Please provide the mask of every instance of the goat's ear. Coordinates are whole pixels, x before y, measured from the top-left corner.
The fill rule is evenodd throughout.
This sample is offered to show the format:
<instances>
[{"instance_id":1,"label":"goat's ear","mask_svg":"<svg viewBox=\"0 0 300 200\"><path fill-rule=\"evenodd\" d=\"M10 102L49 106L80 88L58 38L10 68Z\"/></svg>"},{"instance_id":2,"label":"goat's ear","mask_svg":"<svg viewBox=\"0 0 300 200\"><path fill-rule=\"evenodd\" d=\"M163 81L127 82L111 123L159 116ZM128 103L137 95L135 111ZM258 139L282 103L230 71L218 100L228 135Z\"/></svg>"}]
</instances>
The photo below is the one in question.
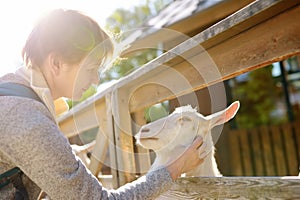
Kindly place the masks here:
<instances>
[{"instance_id":1,"label":"goat's ear","mask_svg":"<svg viewBox=\"0 0 300 200\"><path fill-rule=\"evenodd\" d=\"M207 119L209 119L211 126L211 128L216 126L219 125L223 124L227 122L235 116L240 106L240 105L239 101L235 101L227 108L226 109L208 116L207 115Z\"/></svg>"}]
</instances>

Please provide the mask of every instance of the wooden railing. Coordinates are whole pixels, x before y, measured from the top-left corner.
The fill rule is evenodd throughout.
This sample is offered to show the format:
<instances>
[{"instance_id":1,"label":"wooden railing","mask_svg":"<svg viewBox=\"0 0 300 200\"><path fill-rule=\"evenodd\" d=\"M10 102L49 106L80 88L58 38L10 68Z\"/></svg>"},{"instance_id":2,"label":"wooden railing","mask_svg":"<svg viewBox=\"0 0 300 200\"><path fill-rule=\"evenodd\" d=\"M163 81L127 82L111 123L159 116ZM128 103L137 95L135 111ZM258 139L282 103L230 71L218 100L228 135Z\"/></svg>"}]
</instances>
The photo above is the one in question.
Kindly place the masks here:
<instances>
[{"instance_id":1,"label":"wooden railing","mask_svg":"<svg viewBox=\"0 0 300 200\"><path fill-rule=\"evenodd\" d=\"M278 199L282 200L287 199L300 199L300 177L296 176L289 176L287 177L229 177L211 178L207 177L181 178L176 181L174 185L171 190L157 198L159 200L169 200L173 199L180 200L192 199L196 200L201 199L266 199Z\"/></svg>"},{"instance_id":2,"label":"wooden railing","mask_svg":"<svg viewBox=\"0 0 300 200\"><path fill-rule=\"evenodd\" d=\"M234 77L241 74L300 53L300 27L297 19L300 19L300 0L258 0L244 8L182 43L110 86L102 90L94 96L88 99L57 119L62 132L68 137L74 136L94 127L99 127L99 131L89 167L92 173L97 176L109 150L110 164L112 171L113 187L118 187L137 178L137 174L140 169L147 170L151 164L149 154L146 150L135 146L133 137L135 130L132 118L142 124L146 122L139 115L144 108L166 100L170 100L177 97ZM289 193L299 195L292 190L299 187L299 183L293 179L285 179L287 185L292 184ZM199 188L205 186L205 182L197 183L207 179L193 179ZM232 179L221 178L219 183ZM143 153L144 156L136 156L136 152ZM255 181L243 179L255 185ZM268 184L269 179L261 178L266 181L264 185ZM179 187L185 183L178 181ZM259 172L259 165L254 169ZM185 82L178 80L178 78L183 78ZM235 184L237 180L233 180L232 184ZM240 137L241 141L246 138ZM242 186L243 189L248 190Z\"/></svg>"}]
</instances>

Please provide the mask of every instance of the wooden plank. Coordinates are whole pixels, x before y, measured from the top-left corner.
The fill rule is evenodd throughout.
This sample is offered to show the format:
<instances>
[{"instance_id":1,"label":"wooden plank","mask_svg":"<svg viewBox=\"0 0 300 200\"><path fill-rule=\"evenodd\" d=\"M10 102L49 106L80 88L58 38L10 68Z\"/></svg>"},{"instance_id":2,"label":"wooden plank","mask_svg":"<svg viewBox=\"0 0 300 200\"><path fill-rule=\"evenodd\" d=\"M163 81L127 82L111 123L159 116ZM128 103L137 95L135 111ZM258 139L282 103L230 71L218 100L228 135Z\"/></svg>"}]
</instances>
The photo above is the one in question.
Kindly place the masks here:
<instances>
[{"instance_id":1,"label":"wooden plank","mask_svg":"<svg viewBox=\"0 0 300 200\"><path fill-rule=\"evenodd\" d=\"M157 199L161 200L170 199L184 200L189 199L300 199L300 176L289 176L287 177L227 177L207 178L209 177L182 178L178 179L170 190L162 195Z\"/></svg>"},{"instance_id":2,"label":"wooden plank","mask_svg":"<svg viewBox=\"0 0 300 200\"><path fill-rule=\"evenodd\" d=\"M286 162L285 158L283 145L282 140L282 136L278 126L271 126L270 129L271 131L272 145L275 157L275 164L277 176L286 176L288 172L287 170Z\"/></svg>"},{"instance_id":3,"label":"wooden plank","mask_svg":"<svg viewBox=\"0 0 300 200\"><path fill-rule=\"evenodd\" d=\"M292 176L293 175L298 175L299 171L298 172L299 166L299 165L297 161L297 155L296 150L297 152L296 145L296 141L294 141L293 135L292 128L290 123L286 123L281 126L282 130L284 145L286 154L285 154L288 166L288 175Z\"/></svg>"},{"instance_id":4,"label":"wooden plank","mask_svg":"<svg viewBox=\"0 0 300 200\"><path fill-rule=\"evenodd\" d=\"M76 108L71 110L64 115L60 116L57 120L59 126L61 131L63 132L65 136L69 138L75 136L75 135L85 131L96 127L99 126L99 122L102 120L101 117L102 110L105 110L105 103L103 99L98 100L100 101L95 102L95 100L93 96L89 101L83 103Z\"/></svg>"},{"instance_id":5,"label":"wooden plank","mask_svg":"<svg viewBox=\"0 0 300 200\"><path fill-rule=\"evenodd\" d=\"M239 134L240 139L241 151L242 160L244 171L244 176L253 176L254 170L253 172L253 168L251 156L251 151L248 136L248 134L246 130L241 130Z\"/></svg>"},{"instance_id":6,"label":"wooden plank","mask_svg":"<svg viewBox=\"0 0 300 200\"><path fill-rule=\"evenodd\" d=\"M228 154L230 155L230 175L233 176L242 176L243 174L242 160L241 149L241 145L239 139L239 131L237 130L233 130L228 133L228 140L229 150Z\"/></svg>"},{"instance_id":7,"label":"wooden plank","mask_svg":"<svg viewBox=\"0 0 300 200\"><path fill-rule=\"evenodd\" d=\"M106 114L108 122L107 123L107 127L109 143L109 151L110 161L109 165L111 169L112 181L112 187L115 189L119 187L120 187L119 176L118 168L116 144L114 132L114 123L112 111L112 101L111 94L107 94L105 98L106 106Z\"/></svg>"},{"instance_id":8,"label":"wooden plank","mask_svg":"<svg viewBox=\"0 0 300 200\"><path fill-rule=\"evenodd\" d=\"M300 125L300 121L299 119L295 121L292 124L292 125L294 129L295 138L297 146L297 153L298 159L297 157L299 168L298 168L299 170L299 175L300 173L300 128L299 123Z\"/></svg>"},{"instance_id":9,"label":"wooden plank","mask_svg":"<svg viewBox=\"0 0 300 200\"><path fill-rule=\"evenodd\" d=\"M185 53L180 53L184 49L193 46L193 41L185 42L178 46L178 48L147 64L142 69L132 73L132 77L131 81L134 93L132 95L130 106L130 111L135 111L153 104L170 99L213 84L220 81L226 80L241 74L270 64L296 54L300 52L300 26L294 19L300 16L300 7L298 6L246 30L236 25L235 30L244 30L236 35L210 48L205 51L200 47L192 49ZM163 80L170 75L169 80L176 80L176 77L182 76L175 84L174 81L168 82ZM142 70L148 73L142 77L144 78L139 80L138 75ZM205 38L205 33L201 33L193 38L200 38L201 34ZM162 61L165 65L155 68L153 67L161 64ZM181 55L181 58L173 59L175 55ZM208 29L213 32L217 25ZM181 82L188 82L182 86Z\"/></svg>"},{"instance_id":10,"label":"wooden plank","mask_svg":"<svg viewBox=\"0 0 300 200\"><path fill-rule=\"evenodd\" d=\"M216 151L215 152L215 158L219 169L221 173L225 176L232 176L232 171L231 164L232 159L230 153L229 155L230 149L230 148L228 136L230 127L229 126L229 122L228 124L224 124L224 126L220 126L215 128L213 128L212 133L213 137L214 135L213 140L215 144Z\"/></svg>"},{"instance_id":11,"label":"wooden plank","mask_svg":"<svg viewBox=\"0 0 300 200\"><path fill-rule=\"evenodd\" d=\"M107 133L108 133L107 128L107 127L102 126L98 128L100 129L99 130L95 140L96 145L95 146L92 152L90 163L88 166L88 167L93 174L97 177L101 170L104 163L106 159L108 148L108 143L109 141Z\"/></svg>"},{"instance_id":12,"label":"wooden plank","mask_svg":"<svg viewBox=\"0 0 300 200\"><path fill-rule=\"evenodd\" d=\"M265 168L266 176L276 176L275 170L274 165L275 167L275 162L272 151L272 144L268 127L267 126L263 126L259 128L259 129L261 137L262 149L264 157L264 164Z\"/></svg>"},{"instance_id":13,"label":"wooden plank","mask_svg":"<svg viewBox=\"0 0 300 200\"><path fill-rule=\"evenodd\" d=\"M133 137L132 129L131 124L131 116L129 112L128 101L128 93L126 89L121 89L119 88L113 92L112 97L112 113L114 121L114 133L116 145L116 156L119 176L118 177L120 186L126 184L124 183L130 182L136 179L135 175L136 171L135 157Z\"/></svg>"},{"instance_id":14,"label":"wooden plank","mask_svg":"<svg viewBox=\"0 0 300 200\"><path fill-rule=\"evenodd\" d=\"M135 145L135 160L137 161L136 166L136 172L138 175L142 175L148 172L150 168L151 164L150 152L149 150L144 148L139 145ZM144 111L140 111L133 114L133 121L132 119L134 133L137 133L142 125L146 124L145 114Z\"/></svg>"},{"instance_id":15,"label":"wooden plank","mask_svg":"<svg viewBox=\"0 0 300 200\"><path fill-rule=\"evenodd\" d=\"M250 141L251 149L252 153L252 157L254 169L253 171L255 176L261 176L265 175L263 161L263 154L261 142L260 138L260 134L257 129L253 129L248 131L250 132L248 133Z\"/></svg>"}]
</instances>

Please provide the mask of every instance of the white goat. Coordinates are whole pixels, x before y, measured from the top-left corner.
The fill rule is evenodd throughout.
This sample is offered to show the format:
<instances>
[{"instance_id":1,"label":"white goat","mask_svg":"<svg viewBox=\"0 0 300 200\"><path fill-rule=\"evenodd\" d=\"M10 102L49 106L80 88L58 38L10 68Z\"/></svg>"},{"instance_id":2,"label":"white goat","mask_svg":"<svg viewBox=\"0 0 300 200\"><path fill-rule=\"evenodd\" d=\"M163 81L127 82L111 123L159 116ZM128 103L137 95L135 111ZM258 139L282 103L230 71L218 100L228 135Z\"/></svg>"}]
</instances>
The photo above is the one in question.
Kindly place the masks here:
<instances>
[{"instance_id":1,"label":"white goat","mask_svg":"<svg viewBox=\"0 0 300 200\"><path fill-rule=\"evenodd\" d=\"M161 166L165 165L170 162L170 158L175 159L182 154L186 147L190 145L197 136L201 135L206 144L206 148L207 155L203 163L190 172L186 173L186 176L222 176L218 169L214 154L215 151L211 133L211 129L216 126L223 124L233 118L236 114L240 105L238 100L224 110L207 116L203 116L190 106L184 106L176 108L175 111L168 116L142 126L139 131L135 136L137 144L147 149L151 149L157 154L154 162L152 165L150 170L154 170Z\"/></svg>"}]
</instances>

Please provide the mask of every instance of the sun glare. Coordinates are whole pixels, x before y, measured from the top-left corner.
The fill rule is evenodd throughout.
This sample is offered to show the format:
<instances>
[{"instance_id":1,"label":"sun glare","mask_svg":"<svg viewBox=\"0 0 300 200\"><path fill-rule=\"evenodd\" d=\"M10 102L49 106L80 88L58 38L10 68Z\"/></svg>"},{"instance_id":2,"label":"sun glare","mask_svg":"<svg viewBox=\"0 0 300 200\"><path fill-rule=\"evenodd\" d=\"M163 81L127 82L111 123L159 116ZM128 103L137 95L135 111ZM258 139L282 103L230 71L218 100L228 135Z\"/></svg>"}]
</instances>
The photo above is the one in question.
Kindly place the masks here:
<instances>
[{"instance_id":1,"label":"sun glare","mask_svg":"<svg viewBox=\"0 0 300 200\"><path fill-rule=\"evenodd\" d=\"M0 22L1 26L0 43L0 53L1 57L0 62L0 76L8 72L13 71L22 64L21 54L21 50L27 36L31 30L34 24L38 19L41 16L45 13L53 9L58 8L74 9L79 10L94 18L101 26L104 26L106 18L116 9L120 7L127 8L140 4L142 0L134 0L130 1L116 0L105 1L87 0L25 0L27 1L20 0L13 0L9 1L1 2L0 7Z\"/></svg>"}]
</instances>

